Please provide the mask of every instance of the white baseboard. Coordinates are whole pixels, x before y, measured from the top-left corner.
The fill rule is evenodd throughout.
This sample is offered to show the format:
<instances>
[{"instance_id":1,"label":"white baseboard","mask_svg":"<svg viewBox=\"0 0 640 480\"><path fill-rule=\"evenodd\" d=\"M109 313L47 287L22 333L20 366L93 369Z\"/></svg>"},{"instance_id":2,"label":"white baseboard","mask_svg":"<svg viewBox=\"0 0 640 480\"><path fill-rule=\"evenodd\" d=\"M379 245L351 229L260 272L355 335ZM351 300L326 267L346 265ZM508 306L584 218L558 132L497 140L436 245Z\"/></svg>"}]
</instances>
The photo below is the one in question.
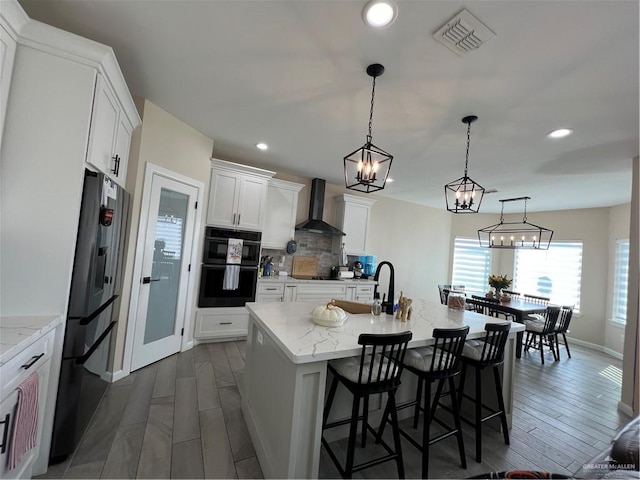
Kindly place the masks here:
<instances>
[{"instance_id":1,"label":"white baseboard","mask_svg":"<svg viewBox=\"0 0 640 480\"><path fill-rule=\"evenodd\" d=\"M619 401L618 404L618 410L619 410L624 413L631 417L635 417L635 413L633 411L632 407L621 401Z\"/></svg>"},{"instance_id":2,"label":"white baseboard","mask_svg":"<svg viewBox=\"0 0 640 480\"><path fill-rule=\"evenodd\" d=\"M623 356L622 354L606 347L600 345L574 338L575 337L569 337L568 340L578 345L606 354L619 360L622 360Z\"/></svg>"},{"instance_id":3,"label":"white baseboard","mask_svg":"<svg viewBox=\"0 0 640 480\"><path fill-rule=\"evenodd\" d=\"M129 373L128 373L121 369L111 374L111 381L112 383L117 381L128 376Z\"/></svg>"}]
</instances>

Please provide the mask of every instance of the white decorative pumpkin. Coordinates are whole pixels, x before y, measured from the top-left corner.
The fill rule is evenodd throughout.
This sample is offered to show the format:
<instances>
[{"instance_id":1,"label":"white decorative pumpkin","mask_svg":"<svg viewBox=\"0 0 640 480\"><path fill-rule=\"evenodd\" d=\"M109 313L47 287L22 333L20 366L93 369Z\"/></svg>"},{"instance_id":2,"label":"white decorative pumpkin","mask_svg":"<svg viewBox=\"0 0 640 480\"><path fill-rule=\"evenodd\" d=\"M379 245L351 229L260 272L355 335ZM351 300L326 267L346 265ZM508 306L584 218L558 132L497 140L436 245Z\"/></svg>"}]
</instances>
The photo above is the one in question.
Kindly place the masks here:
<instances>
[{"instance_id":1,"label":"white decorative pumpkin","mask_svg":"<svg viewBox=\"0 0 640 480\"><path fill-rule=\"evenodd\" d=\"M345 311L331 302L324 305L314 307L311 313L311 317L315 324L328 327L341 326L346 321L347 315Z\"/></svg>"}]
</instances>

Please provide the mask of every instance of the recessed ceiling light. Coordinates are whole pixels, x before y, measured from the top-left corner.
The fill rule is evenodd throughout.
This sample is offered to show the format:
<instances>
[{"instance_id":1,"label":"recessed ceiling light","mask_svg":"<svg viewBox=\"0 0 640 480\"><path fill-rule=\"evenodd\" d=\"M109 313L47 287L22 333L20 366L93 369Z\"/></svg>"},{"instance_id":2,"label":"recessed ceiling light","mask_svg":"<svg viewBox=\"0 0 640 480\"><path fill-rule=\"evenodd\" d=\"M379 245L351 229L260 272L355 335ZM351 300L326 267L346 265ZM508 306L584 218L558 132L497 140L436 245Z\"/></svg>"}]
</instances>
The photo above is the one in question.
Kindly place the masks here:
<instances>
[{"instance_id":1,"label":"recessed ceiling light","mask_svg":"<svg viewBox=\"0 0 640 480\"><path fill-rule=\"evenodd\" d=\"M259 149L264 151L268 149L268 145L265 143L258 143L254 146Z\"/></svg>"},{"instance_id":2,"label":"recessed ceiling light","mask_svg":"<svg viewBox=\"0 0 640 480\"><path fill-rule=\"evenodd\" d=\"M562 128L550 132L546 135L550 138L562 138L570 135L573 133L573 129L566 128Z\"/></svg>"},{"instance_id":3,"label":"recessed ceiling light","mask_svg":"<svg viewBox=\"0 0 640 480\"><path fill-rule=\"evenodd\" d=\"M365 6L362 13L363 19L367 25L377 28L382 28L387 26L394 22L397 16L398 10L397 6L393 0L370 0Z\"/></svg>"},{"instance_id":4,"label":"recessed ceiling light","mask_svg":"<svg viewBox=\"0 0 640 480\"><path fill-rule=\"evenodd\" d=\"M391 178L387 178L386 182L389 183L391 183L395 181Z\"/></svg>"}]
</instances>

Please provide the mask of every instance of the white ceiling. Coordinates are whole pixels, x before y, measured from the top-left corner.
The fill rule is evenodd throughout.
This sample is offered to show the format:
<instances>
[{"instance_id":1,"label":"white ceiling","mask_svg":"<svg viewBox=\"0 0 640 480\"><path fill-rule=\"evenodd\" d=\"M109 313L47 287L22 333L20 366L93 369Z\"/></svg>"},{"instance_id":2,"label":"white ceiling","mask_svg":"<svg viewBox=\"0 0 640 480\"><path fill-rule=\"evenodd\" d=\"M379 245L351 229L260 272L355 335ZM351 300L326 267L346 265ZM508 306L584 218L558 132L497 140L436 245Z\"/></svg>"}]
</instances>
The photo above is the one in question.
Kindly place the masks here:
<instances>
[{"instance_id":1,"label":"white ceiling","mask_svg":"<svg viewBox=\"0 0 640 480\"><path fill-rule=\"evenodd\" d=\"M343 184L343 157L364 144L370 107L371 79L364 71L371 62L385 65L385 74L377 79L373 125L373 143L395 155L390 176L396 180L380 194L444 209L443 185L463 175L467 129L461 118L472 113L480 118L471 128L469 175L495 194L486 195L481 212L499 212L498 199L530 195L529 211L611 206L631 201L631 159L639 153L639 1L420 1L398 0L399 16L391 27L377 31L366 27L360 17L365 1L329 0L109 1L20 0L30 17L112 46L133 96L143 96L214 140L214 156ZM497 35L473 53L460 58L432 38L433 33L465 7ZM559 141L546 138L547 132L560 127L574 128L575 134ZM258 151L253 145L261 141L271 145L267 152Z\"/></svg>"}]
</instances>

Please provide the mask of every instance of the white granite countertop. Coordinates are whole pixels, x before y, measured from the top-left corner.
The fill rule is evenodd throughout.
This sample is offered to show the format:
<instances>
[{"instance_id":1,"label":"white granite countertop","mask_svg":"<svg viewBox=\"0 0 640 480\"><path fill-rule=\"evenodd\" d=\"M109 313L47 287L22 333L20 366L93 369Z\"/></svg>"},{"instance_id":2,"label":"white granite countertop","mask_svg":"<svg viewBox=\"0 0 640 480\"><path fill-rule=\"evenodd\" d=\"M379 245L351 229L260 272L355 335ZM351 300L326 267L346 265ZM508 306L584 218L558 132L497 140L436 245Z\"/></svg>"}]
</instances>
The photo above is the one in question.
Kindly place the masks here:
<instances>
[{"instance_id":1,"label":"white granite countertop","mask_svg":"<svg viewBox=\"0 0 640 480\"><path fill-rule=\"evenodd\" d=\"M289 276L268 276L264 277L260 277L257 282L272 283L341 283L347 283L370 284L375 285L377 282L372 279L331 279L323 280L303 279L299 279Z\"/></svg>"},{"instance_id":2,"label":"white granite countertop","mask_svg":"<svg viewBox=\"0 0 640 480\"><path fill-rule=\"evenodd\" d=\"M251 319L257 323L273 340L293 363L299 364L346 357L360 354L361 346L357 343L360 333L393 333L411 330L414 336L408 347L413 348L433 343L432 332L434 328L454 328L469 324L470 330L467 338L483 337L485 323L504 323L505 320L487 316L467 310L454 310L438 303L419 299L413 301L413 312L411 321L404 322L394 319L393 315L349 314L344 326L330 328L317 325L310 319L310 312L318 303L295 302L261 303L247 303L246 307L251 314ZM524 330L524 325L513 322L511 329L511 335Z\"/></svg>"},{"instance_id":3,"label":"white granite countertop","mask_svg":"<svg viewBox=\"0 0 640 480\"><path fill-rule=\"evenodd\" d=\"M3 365L34 342L62 323L62 315L33 315L31 316L4 316L0 317L0 365Z\"/></svg>"}]
</instances>

